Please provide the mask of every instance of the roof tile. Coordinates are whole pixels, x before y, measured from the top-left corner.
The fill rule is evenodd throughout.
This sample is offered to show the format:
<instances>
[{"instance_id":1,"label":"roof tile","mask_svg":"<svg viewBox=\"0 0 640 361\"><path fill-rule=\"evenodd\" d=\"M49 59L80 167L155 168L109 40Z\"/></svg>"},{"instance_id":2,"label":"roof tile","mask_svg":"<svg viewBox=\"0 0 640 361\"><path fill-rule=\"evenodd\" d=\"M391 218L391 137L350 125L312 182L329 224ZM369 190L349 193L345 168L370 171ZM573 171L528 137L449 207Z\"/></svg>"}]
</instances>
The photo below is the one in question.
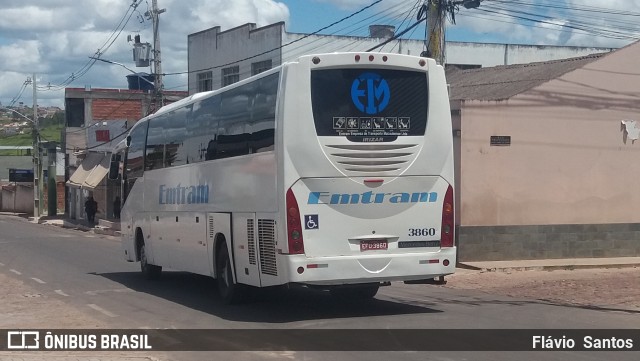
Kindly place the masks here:
<instances>
[{"instance_id":1,"label":"roof tile","mask_svg":"<svg viewBox=\"0 0 640 361\"><path fill-rule=\"evenodd\" d=\"M607 53L601 53L580 57L542 62L491 67L465 70L448 70L446 76L451 89L450 100L481 100L492 101L505 100L565 74L578 69L600 58Z\"/></svg>"}]
</instances>

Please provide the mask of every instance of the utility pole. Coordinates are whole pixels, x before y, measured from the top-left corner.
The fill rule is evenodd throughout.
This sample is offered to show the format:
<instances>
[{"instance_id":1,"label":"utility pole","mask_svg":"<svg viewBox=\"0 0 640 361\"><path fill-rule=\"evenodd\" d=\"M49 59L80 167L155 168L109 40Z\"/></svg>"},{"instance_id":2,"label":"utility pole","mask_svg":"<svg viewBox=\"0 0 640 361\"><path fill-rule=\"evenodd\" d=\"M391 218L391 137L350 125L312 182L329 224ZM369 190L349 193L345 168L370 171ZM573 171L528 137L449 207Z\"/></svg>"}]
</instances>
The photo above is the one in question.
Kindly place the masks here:
<instances>
[{"instance_id":1,"label":"utility pole","mask_svg":"<svg viewBox=\"0 0 640 361\"><path fill-rule=\"evenodd\" d=\"M451 22L455 25L455 14L458 10L460 5L467 9L471 9L478 8L483 0L459 0L455 1L449 0L425 0L427 9L427 36L425 40L427 49L423 56L434 58L438 64L445 66L445 24L447 19L447 15L451 15Z\"/></svg>"},{"instance_id":2,"label":"utility pole","mask_svg":"<svg viewBox=\"0 0 640 361\"><path fill-rule=\"evenodd\" d=\"M41 194L42 184L42 162L40 150L40 140L38 116L37 93L36 74L34 73L31 81L33 88L33 125L32 129L33 147L34 185L34 218L37 220L42 214Z\"/></svg>"},{"instance_id":3,"label":"utility pole","mask_svg":"<svg viewBox=\"0 0 640 361\"><path fill-rule=\"evenodd\" d=\"M428 0L427 9L427 52L427 56L435 59L438 64L444 65L445 57L445 26L447 6L446 5L446 0Z\"/></svg>"},{"instance_id":4,"label":"utility pole","mask_svg":"<svg viewBox=\"0 0 640 361\"><path fill-rule=\"evenodd\" d=\"M158 9L157 0L152 0L152 8L149 15L150 16L153 24L153 33L154 41L153 45L154 63L154 83L156 99L156 106L158 108L164 105L163 92L162 72L160 44L159 25L159 15L165 12L167 9Z\"/></svg>"}]
</instances>

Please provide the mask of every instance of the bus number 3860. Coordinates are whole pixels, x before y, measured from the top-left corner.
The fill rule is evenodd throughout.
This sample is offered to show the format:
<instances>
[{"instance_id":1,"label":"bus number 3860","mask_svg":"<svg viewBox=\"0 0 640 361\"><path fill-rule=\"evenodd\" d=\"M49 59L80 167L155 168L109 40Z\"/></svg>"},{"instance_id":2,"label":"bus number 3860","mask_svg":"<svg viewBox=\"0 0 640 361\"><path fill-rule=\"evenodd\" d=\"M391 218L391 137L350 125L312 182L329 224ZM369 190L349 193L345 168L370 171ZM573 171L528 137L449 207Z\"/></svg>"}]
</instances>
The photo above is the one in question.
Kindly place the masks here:
<instances>
[{"instance_id":1,"label":"bus number 3860","mask_svg":"<svg viewBox=\"0 0 640 361\"><path fill-rule=\"evenodd\" d=\"M436 229L434 228L410 228L408 234L410 237L429 236L435 236L436 234Z\"/></svg>"}]
</instances>

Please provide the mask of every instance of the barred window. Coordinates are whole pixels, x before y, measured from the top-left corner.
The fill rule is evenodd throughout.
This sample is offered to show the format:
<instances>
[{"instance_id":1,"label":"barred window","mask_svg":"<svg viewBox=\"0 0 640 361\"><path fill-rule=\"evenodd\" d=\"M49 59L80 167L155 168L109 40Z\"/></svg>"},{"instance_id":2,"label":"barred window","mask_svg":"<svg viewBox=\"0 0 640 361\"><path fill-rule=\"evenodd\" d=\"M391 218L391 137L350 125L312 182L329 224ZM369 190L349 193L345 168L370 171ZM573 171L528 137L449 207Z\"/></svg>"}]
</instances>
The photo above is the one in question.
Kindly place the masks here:
<instances>
[{"instance_id":1,"label":"barred window","mask_svg":"<svg viewBox=\"0 0 640 361\"><path fill-rule=\"evenodd\" d=\"M200 92L208 91L213 90L212 83L212 71L208 71L206 72L198 73L197 76L197 83L198 87L197 91Z\"/></svg>"},{"instance_id":2,"label":"barred window","mask_svg":"<svg viewBox=\"0 0 640 361\"><path fill-rule=\"evenodd\" d=\"M268 70L272 68L272 60L270 59L268 60L252 63L252 75L255 75Z\"/></svg>"},{"instance_id":3,"label":"barred window","mask_svg":"<svg viewBox=\"0 0 640 361\"><path fill-rule=\"evenodd\" d=\"M222 86L226 86L234 83L239 81L239 67L238 65L222 69Z\"/></svg>"}]
</instances>

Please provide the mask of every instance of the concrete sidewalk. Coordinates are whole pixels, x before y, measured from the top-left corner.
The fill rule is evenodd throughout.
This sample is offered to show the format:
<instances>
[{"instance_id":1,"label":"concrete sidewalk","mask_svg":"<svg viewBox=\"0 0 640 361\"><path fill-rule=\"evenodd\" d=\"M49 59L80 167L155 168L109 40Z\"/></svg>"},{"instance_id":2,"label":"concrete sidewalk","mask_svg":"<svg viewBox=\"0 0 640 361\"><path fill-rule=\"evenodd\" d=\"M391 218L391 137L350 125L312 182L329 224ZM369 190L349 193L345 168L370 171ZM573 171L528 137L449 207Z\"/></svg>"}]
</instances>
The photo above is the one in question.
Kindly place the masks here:
<instances>
[{"instance_id":1,"label":"concrete sidewalk","mask_svg":"<svg viewBox=\"0 0 640 361\"><path fill-rule=\"evenodd\" d=\"M109 235L119 237L120 235L120 224L111 220L99 219L97 224L90 224L85 220L78 220L65 218L65 217L63 215L52 217L45 216L37 218L32 217L28 217L29 221L40 224L57 226L59 227L78 230L98 234ZM15 214L18 216L23 216L21 215Z\"/></svg>"},{"instance_id":2,"label":"concrete sidewalk","mask_svg":"<svg viewBox=\"0 0 640 361\"><path fill-rule=\"evenodd\" d=\"M617 257L615 258L579 258L557 259L524 260L502 261L470 262L459 262L458 267L463 269L489 271L527 270L557 270L562 269L569 270L574 269L597 268L617 268L640 267L640 257Z\"/></svg>"}]
</instances>

